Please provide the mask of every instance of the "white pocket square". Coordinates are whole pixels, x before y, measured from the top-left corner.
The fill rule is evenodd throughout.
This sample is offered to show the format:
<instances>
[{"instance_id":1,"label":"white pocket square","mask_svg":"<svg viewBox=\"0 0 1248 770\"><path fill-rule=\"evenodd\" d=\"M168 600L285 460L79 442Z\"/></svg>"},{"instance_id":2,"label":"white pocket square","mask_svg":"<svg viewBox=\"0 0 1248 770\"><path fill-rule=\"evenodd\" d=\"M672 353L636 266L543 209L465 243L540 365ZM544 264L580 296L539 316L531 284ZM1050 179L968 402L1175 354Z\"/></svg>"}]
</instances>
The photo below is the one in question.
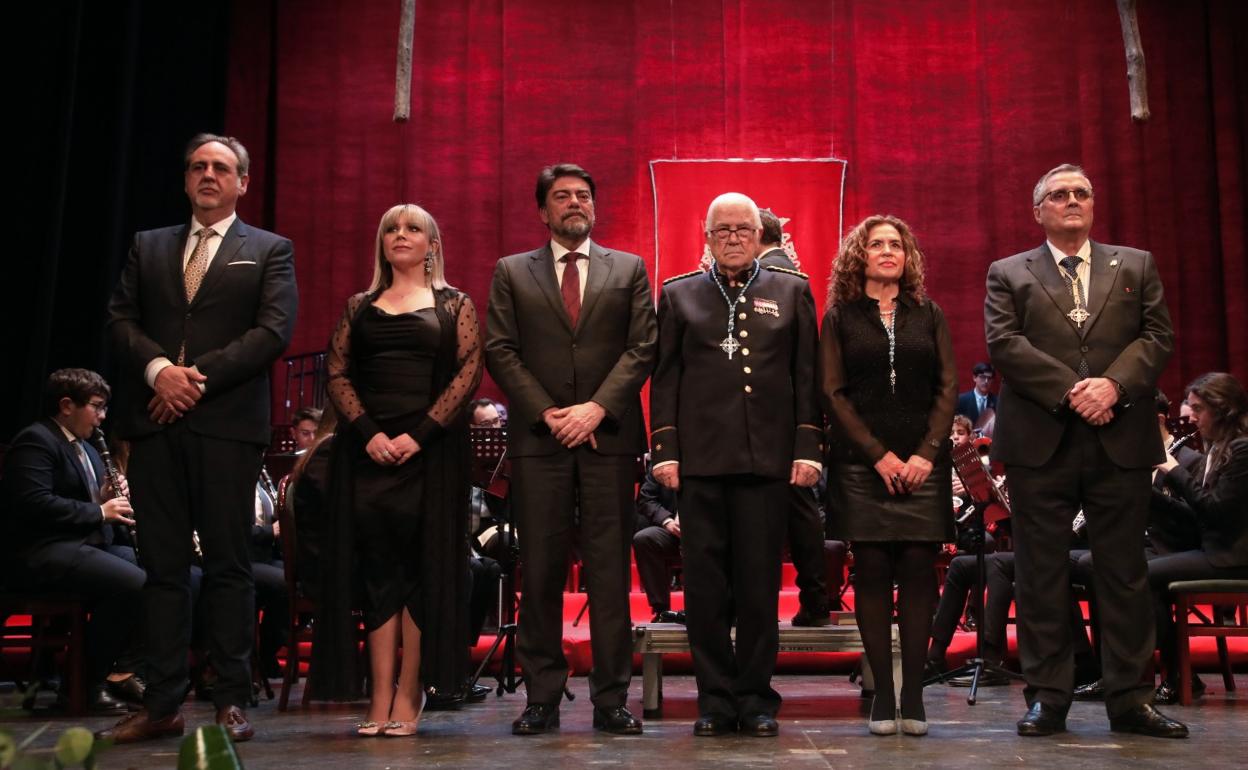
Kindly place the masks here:
<instances>
[{"instance_id":1,"label":"white pocket square","mask_svg":"<svg viewBox=\"0 0 1248 770\"><path fill-rule=\"evenodd\" d=\"M227 266L244 265L254 265L258 263L253 260L238 260L227 264Z\"/></svg>"}]
</instances>

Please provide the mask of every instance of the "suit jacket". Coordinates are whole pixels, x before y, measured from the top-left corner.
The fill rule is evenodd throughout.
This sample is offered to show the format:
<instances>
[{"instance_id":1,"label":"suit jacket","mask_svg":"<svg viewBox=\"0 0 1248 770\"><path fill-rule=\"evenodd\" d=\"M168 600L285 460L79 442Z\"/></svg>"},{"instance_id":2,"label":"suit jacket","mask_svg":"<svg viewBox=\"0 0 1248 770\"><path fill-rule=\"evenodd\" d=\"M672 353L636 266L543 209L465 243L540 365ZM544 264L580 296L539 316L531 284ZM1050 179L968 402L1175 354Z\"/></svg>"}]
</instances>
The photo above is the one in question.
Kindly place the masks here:
<instances>
[{"instance_id":1,"label":"suit jacket","mask_svg":"<svg viewBox=\"0 0 1248 770\"><path fill-rule=\"evenodd\" d=\"M7 503L6 517L10 551L19 572L36 573L42 578L57 578L77 561L80 547L90 539L94 544L107 545L113 541L113 527L104 523L100 505L92 500L88 479L75 450L55 421L45 418L26 427L16 435L4 461L4 485ZM82 444L101 488L105 482L104 468L97 452L88 442Z\"/></svg>"},{"instance_id":2,"label":"suit jacket","mask_svg":"<svg viewBox=\"0 0 1248 770\"><path fill-rule=\"evenodd\" d=\"M970 391L959 394L955 410L955 414L963 415L967 417L974 423L979 419L980 414L977 400L974 389ZM997 395L990 392L987 396L987 408L995 410L997 407Z\"/></svg>"},{"instance_id":3,"label":"suit jacket","mask_svg":"<svg viewBox=\"0 0 1248 770\"><path fill-rule=\"evenodd\" d=\"M696 273L668 280L661 291L659 307L659 358L650 389L652 462L679 461L681 476L711 476L743 473L788 480L794 460L821 462L821 422L815 386L817 331L813 298L807 280L795 273L764 267L747 290L735 333L741 347L730 360L719 345L726 335L727 306L710 273Z\"/></svg>"},{"instance_id":4,"label":"suit jacket","mask_svg":"<svg viewBox=\"0 0 1248 770\"><path fill-rule=\"evenodd\" d=\"M636 500L636 530L640 530L652 526L662 527L667 520L677 516L678 503L676 491L663 486L654 477L652 471L648 470L639 488Z\"/></svg>"},{"instance_id":5,"label":"suit jacket","mask_svg":"<svg viewBox=\"0 0 1248 770\"><path fill-rule=\"evenodd\" d=\"M1069 421L1081 419L1063 400L1079 378L1076 372L1081 356L1086 358L1091 376L1112 378L1126 390L1114 410L1114 420L1095 431L1109 458L1121 468L1148 468L1162 461L1163 455L1154 406L1155 384L1173 349L1173 332L1155 263L1150 252L1093 242L1090 288L1087 306L1091 316L1079 327L1066 316L1074 302L1047 245L994 262L989 269L985 305L985 332L993 365L1005 378L998 398L997 423L992 450L992 459L1025 467L1040 467L1051 458Z\"/></svg>"},{"instance_id":6,"label":"suit jacket","mask_svg":"<svg viewBox=\"0 0 1248 770\"><path fill-rule=\"evenodd\" d=\"M202 399L184 418L193 432L213 437L268 445L270 438L270 368L289 343L298 306L291 244L286 238L246 225L238 218L227 232L192 303L186 303L182 264L189 224L136 233L125 269L110 301L108 329L122 366L112 415L119 436L136 439L164 429L148 418L147 405L153 392L144 379L144 370L152 360L163 355L174 362L185 339L187 366L194 365L207 379Z\"/></svg>"},{"instance_id":7,"label":"suit jacket","mask_svg":"<svg viewBox=\"0 0 1248 770\"><path fill-rule=\"evenodd\" d=\"M779 247L773 247L759 256L759 262L764 267L779 267L796 271L797 267L792 261L785 250Z\"/></svg>"},{"instance_id":8,"label":"suit jacket","mask_svg":"<svg viewBox=\"0 0 1248 770\"><path fill-rule=\"evenodd\" d=\"M507 396L510 428L508 450L512 456L545 456L566 450L550 433L541 415L547 408L568 406L593 400L608 412L595 434L599 453L607 455L639 455L645 451L645 428L639 393L652 369L655 355L656 321L650 286L643 260L634 254L607 249L591 241L588 275L577 328L573 329L563 304L549 242L539 249L499 259L491 284L485 352L488 371Z\"/></svg>"},{"instance_id":9,"label":"suit jacket","mask_svg":"<svg viewBox=\"0 0 1248 770\"><path fill-rule=\"evenodd\" d=\"M1200 532L1200 548L1206 553L1211 564L1218 567L1248 567L1248 436L1231 441L1228 460L1210 477L1208 486L1202 483L1209 454L1202 455L1196 460L1172 469L1165 477L1165 484L1175 493L1170 511L1172 515L1184 516L1195 523Z\"/></svg>"}]
</instances>

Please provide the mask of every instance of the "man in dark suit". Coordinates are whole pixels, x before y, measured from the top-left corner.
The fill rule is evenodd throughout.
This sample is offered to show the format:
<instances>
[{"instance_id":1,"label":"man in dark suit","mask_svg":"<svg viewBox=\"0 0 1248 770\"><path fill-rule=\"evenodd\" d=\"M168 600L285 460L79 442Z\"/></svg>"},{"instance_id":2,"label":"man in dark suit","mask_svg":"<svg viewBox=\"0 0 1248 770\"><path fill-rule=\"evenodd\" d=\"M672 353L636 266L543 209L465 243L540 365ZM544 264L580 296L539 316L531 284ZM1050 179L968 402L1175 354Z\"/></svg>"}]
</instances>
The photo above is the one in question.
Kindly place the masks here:
<instances>
[{"instance_id":1,"label":"man in dark suit","mask_svg":"<svg viewBox=\"0 0 1248 770\"><path fill-rule=\"evenodd\" d=\"M985 431L985 427L995 414L997 406L997 396L989 390L995 373L991 364L984 362L977 362L972 369L974 386L972 390L959 394L955 414L964 415L971 421L973 428L990 435L992 431Z\"/></svg>"},{"instance_id":2,"label":"man in dark suit","mask_svg":"<svg viewBox=\"0 0 1248 770\"><path fill-rule=\"evenodd\" d=\"M817 332L813 299L806 276L779 268L762 268L755 258L760 221L757 206L744 194L724 193L709 206L704 234L715 263L707 273L697 271L665 281L659 303L659 358L651 385L653 476L666 487L679 490L688 630L699 694L695 736L714 736L737 730L753 736L776 736L780 697L771 686L778 648L778 595L789 486L812 487L821 471L821 424L814 386ZM735 646L730 630L736 619Z\"/></svg>"},{"instance_id":3,"label":"man in dark suit","mask_svg":"<svg viewBox=\"0 0 1248 770\"><path fill-rule=\"evenodd\" d=\"M685 623L685 611L671 612L671 594L673 567L680 564L680 525L676 492L658 483L649 470L639 488L636 501L636 530L632 541L638 575L652 612L654 623L670 622Z\"/></svg>"},{"instance_id":4,"label":"man in dark suit","mask_svg":"<svg viewBox=\"0 0 1248 770\"><path fill-rule=\"evenodd\" d=\"M253 581L248 554L254 510L254 491L264 451L270 440L270 367L290 341L297 304L292 245L286 238L244 224L235 213L237 201L247 190L249 157L245 148L235 138L201 134L192 139L186 152L184 182L194 218L188 224L137 233L124 271L110 303L108 327L119 361L117 433L132 442L130 474L135 509L140 511L139 544L149 579L144 591L150 676L144 710L106 733L120 743L183 733L180 706L187 686L187 650L191 635L190 550L192 531L197 531L203 554L203 606L208 649L219 678L213 696L218 721L239 741L254 734L241 707L251 697L250 657L255 617Z\"/></svg>"},{"instance_id":5,"label":"man in dark suit","mask_svg":"<svg viewBox=\"0 0 1248 770\"><path fill-rule=\"evenodd\" d=\"M1074 682L1071 627L1066 611L1069 588L1068 533L1076 511L1083 508L1096 567L1094 583L1101 615L1103 671L1111 730L1169 737L1186 737L1187 728L1152 709L1150 688L1142 682L1154 645L1145 558L1139 541L1147 518L1152 467L1164 459L1152 405L1156 382L1172 350L1173 332L1156 266L1149 252L1089 241L1094 201L1091 182L1079 167L1063 164L1044 174L1033 191L1033 214L1048 239L1041 247L994 262L988 273L985 312L986 336L993 364L1003 375L992 456L1005 464L1010 483L1016 548L1018 632L1028 711L1017 727L1021 736L1047 735L1064 730Z\"/></svg>"},{"instance_id":6,"label":"man in dark suit","mask_svg":"<svg viewBox=\"0 0 1248 770\"><path fill-rule=\"evenodd\" d=\"M819 627L831 624L829 601L828 578L829 566L825 557L824 518L814 489L794 486L790 491L790 504L787 524L789 551L796 573L796 583L799 589L799 609L792 621L792 625L802 627ZM783 232L781 219L768 209L760 209L759 262L762 267L777 267L796 272L796 267L783 246Z\"/></svg>"},{"instance_id":7,"label":"man in dark suit","mask_svg":"<svg viewBox=\"0 0 1248 770\"><path fill-rule=\"evenodd\" d=\"M111 710L122 706L121 699L142 698L141 682L135 677L109 676L141 620L139 600L145 577L131 549L115 537L114 524L133 526L133 511L127 498L115 494L100 458L90 441L106 412L111 389L99 374L85 369L62 369L52 373L44 386L44 418L19 431L5 456L4 477L8 542L5 567L15 587L24 589L65 591L83 597L91 607L86 639L87 677L94 709Z\"/></svg>"},{"instance_id":8,"label":"man in dark suit","mask_svg":"<svg viewBox=\"0 0 1248 770\"><path fill-rule=\"evenodd\" d=\"M606 248L588 239L594 223L595 187L589 174L574 164L559 164L540 171L535 191L539 214L552 239L537 250L505 257L497 262L490 295L486 352L488 370L509 399L509 453L512 464L512 494L520 540L523 583L517 650L527 689L528 706L512 726L515 734L538 734L558 725L558 706L569 670L562 649L562 591L575 528L591 603L590 624L594 667L589 677L595 727L622 734L641 733L642 725L626 708L632 666L628 588L636 462L646 443L639 393L654 365L656 325L650 287L643 261L635 255Z\"/></svg>"}]
</instances>

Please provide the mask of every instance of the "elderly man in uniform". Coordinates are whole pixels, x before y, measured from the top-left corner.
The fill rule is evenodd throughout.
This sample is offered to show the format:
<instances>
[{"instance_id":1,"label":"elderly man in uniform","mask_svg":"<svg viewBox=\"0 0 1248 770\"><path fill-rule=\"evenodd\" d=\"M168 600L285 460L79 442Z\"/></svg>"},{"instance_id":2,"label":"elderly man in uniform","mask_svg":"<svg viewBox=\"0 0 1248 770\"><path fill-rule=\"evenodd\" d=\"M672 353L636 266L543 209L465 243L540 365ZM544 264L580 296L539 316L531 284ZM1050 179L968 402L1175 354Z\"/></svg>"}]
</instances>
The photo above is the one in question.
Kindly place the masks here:
<instances>
[{"instance_id":1,"label":"elderly man in uniform","mask_svg":"<svg viewBox=\"0 0 1248 770\"><path fill-rule=\"evenodd\" d=\"M753 736L776 736L780 697L771 686L778 645L778 590L790 485L813 486L821 473L820 425L814 382L817 338L814 304L805 275L780 268L762 268L755 258L760 221L756 203L738 192L717 196L708 209L705 232L715 262L710 271L689 273L666 281L659 302L659 353L651 388L653 474L660 483L679 492L688 628L698 690L699 718L693 727L696 736L715 736L737 730ZM736 615L735 651L730 633Z\"/></svg>"}]
</instances>

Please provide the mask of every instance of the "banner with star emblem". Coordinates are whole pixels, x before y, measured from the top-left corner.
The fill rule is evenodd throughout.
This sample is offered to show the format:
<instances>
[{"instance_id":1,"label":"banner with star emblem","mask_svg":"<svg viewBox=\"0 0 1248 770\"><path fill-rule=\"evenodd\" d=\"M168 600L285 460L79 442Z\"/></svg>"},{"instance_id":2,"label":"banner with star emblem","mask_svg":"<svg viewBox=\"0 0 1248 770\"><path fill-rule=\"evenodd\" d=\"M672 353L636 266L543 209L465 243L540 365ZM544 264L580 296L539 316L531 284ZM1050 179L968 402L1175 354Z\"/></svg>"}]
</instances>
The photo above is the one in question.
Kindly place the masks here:
<instances>
[{"instance_id":1,"label":"banner with star emblem","mask_svg":"<svg viewBox=\"0 0 1248 770\"><path fill-rule=\"evenodd\" d=\"M782 247L799 270L809 275L819 318L823 313L828 277L842 234L842 200L846 161L834 158L772 160L653 160L650 165L655 207L656 251L651 272L657 288L666 278L709 266L712 259L705 243L704 224L707 208L716 195L731 191L746 194L762 208L769 208L782 221L783 235Z\"/></svg>"}]
</instances>

